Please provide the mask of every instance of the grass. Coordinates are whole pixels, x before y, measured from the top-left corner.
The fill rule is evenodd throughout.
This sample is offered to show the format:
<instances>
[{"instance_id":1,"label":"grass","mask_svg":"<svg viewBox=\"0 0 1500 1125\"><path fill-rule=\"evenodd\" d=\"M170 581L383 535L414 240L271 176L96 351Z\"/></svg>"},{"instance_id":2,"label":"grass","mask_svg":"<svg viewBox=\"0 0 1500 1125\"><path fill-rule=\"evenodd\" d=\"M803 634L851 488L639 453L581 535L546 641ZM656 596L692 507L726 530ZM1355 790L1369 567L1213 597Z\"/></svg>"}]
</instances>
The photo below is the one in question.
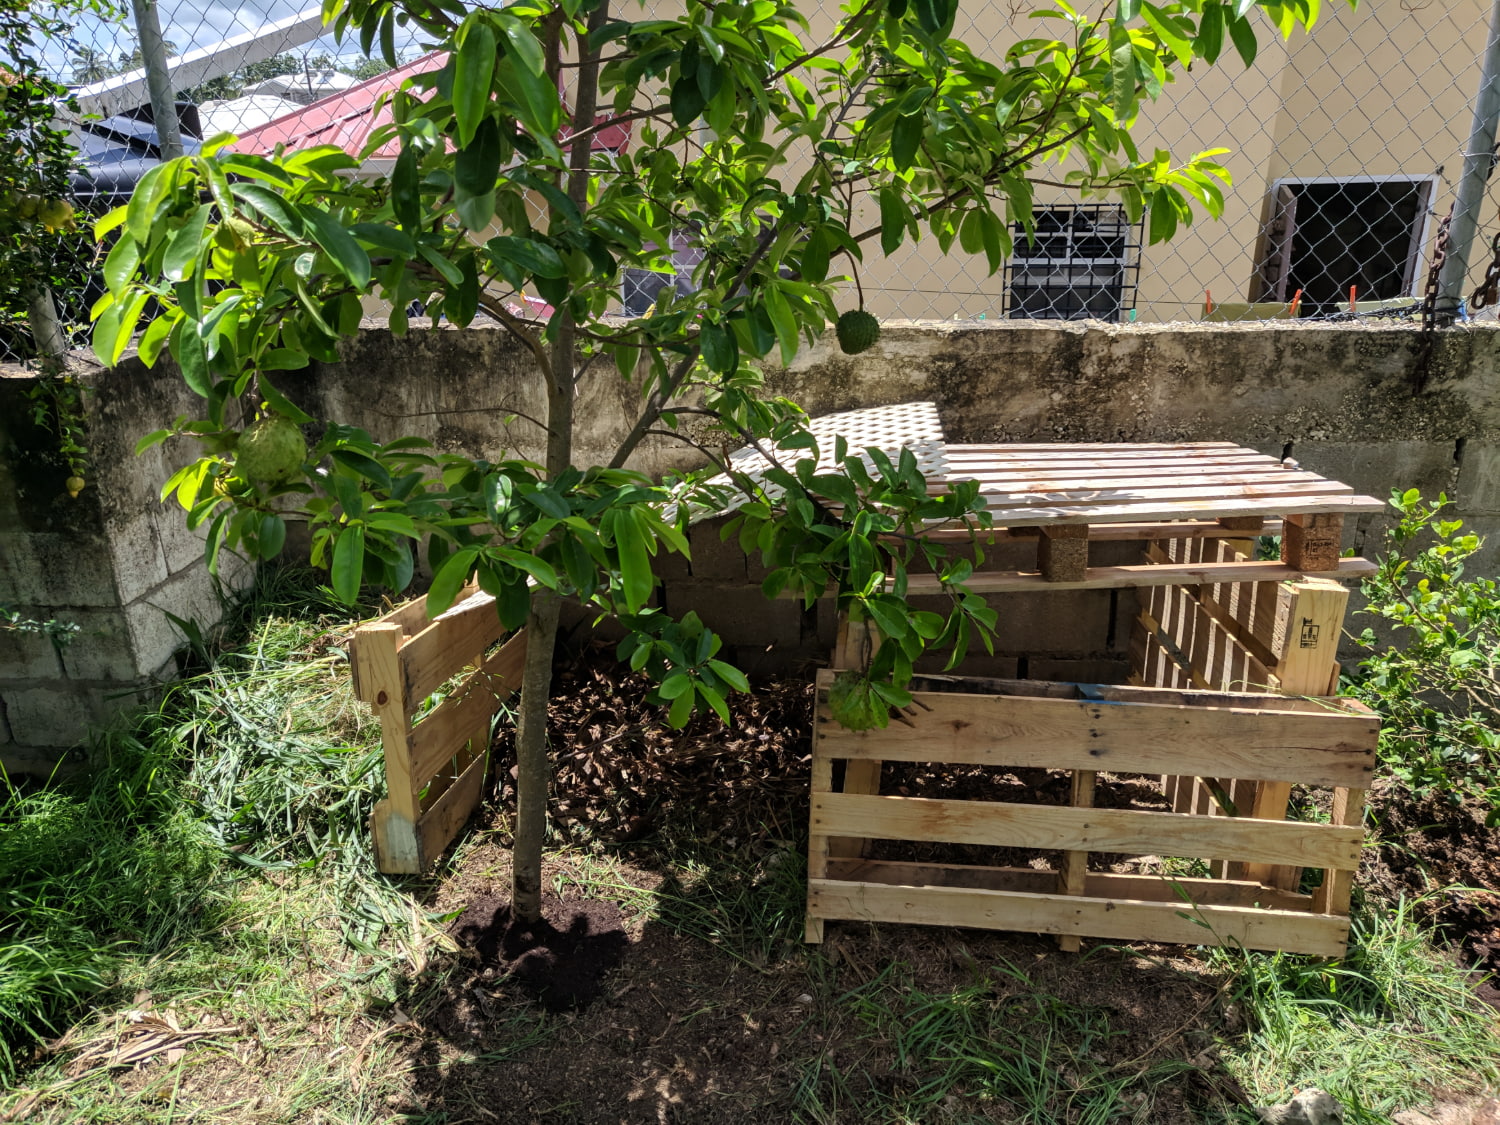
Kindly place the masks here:
<instances>
[{"instance_id":1,"label":"grass","mask_svg":"<svg viewBox=\"0 0 1500 1125\"><path fill-rule=\"evenodd\" d=\"M1387 1125L1394 1110L1426 1101L1429 1089L1500 1085L1495 1014L1475 1000L1465 974L1433 946L1406 902L1363 903L1345 961L1227 951L1154 958L1102 945L1066 958L1038 939L903 927L834 927L825 947L801 944L805 856L769 831L725 839L697 808L679 807L651 839L623 845L556 846L547 869L554 888L619 901L638 941L600 1018L546 1015L500 989L477 1040L445 1030L444 1011L474 994L473 969L438 926L484 881L504 881L505 821L469 834L435 878L399 881L375 873L365 820L382 787L374 723L353 702L337 633L349 618L304 574L270 574L242 610L228 647L198 642L204 668L175 687L159 707L101 741L89 781L13 792L0 809L0 1077L0 1111L43 1122L401 1122L442 1125L472 1120L595 1120L589 1097L617 1090L625 1120L793 1120L816 1124L1004 1121L1034 1125L1177 1121L1252 1122L1248 1106L1283 1100L1302 1085L1323 1085L1346 1105L1350 1125ZM171 1012L183 1028L224 1027L174 1061L118 1071L94 1064L129 1028L129 1009ZM550 1076L563 1085L522 1098L507 1095ZM712 1061L699 1073L688 1062L706 1050Z\"/></svg>"}]
</instances>

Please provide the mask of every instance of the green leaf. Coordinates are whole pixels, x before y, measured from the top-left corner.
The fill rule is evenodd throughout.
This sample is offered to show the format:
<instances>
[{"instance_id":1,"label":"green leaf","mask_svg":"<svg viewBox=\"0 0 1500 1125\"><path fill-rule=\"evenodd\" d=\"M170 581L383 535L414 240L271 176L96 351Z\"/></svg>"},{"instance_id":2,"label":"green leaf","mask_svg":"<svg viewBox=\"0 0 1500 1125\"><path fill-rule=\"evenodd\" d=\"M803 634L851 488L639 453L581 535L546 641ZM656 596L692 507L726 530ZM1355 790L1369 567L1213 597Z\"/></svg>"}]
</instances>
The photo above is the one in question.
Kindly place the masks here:
<instances>
[{"instance_id":1,"label":"green leaf","mask_svg":"<svg viewBox=\"0 0 1500 1125\"><path fill-rule=\"evenodd\" d=\"M1211 65L1216 62L1222 50L1224 27L1224 18L1222 6L1217 0L1212 0L1204 8L1193 44L1194 51Z\"/></svg>"},{"instance_id":2,"label":"green leaf","mask_svg":"<svg viewBox=\"0 0 1500 1125\"><path fill-rule=\"evenodd\" d=\"M699 340L705 362L712 371L721 374L733 374L738 365L738 348L732 334L724 329L721 325L713 323L705 323L700 331Z\"/></svg>"},{"instance_id":3,"label":"green leaf","mask_svg":"<svg viewBox=\"0 0 1500 1125\"><path fill-rule=\"evenodd\" d=\"M552 486L548 485L523 494L523 498L546 515L556 519L565 519L573 512L568 500L557 492Z\"/></svg>"},{"instance_id":4,"label":"green leaf","mask_svg":"<svg viewBox=\"0 0 1500 1125\"><path fill-rule=\"evenodd\" d=\"M683 728L691 717L694 707L695 691L688 691L673 700L668 715L668 724L675 729Z\"/></svg>"},{"instance_id":5,"label":"green leaf","mask_svg":"<svg viewBox=\"0 0 1500 1125\"><path fill-rule=\"evenodd\" d=\"M734 690L747 693L750 689L749 681L741 670L720 660L710 660L707 665Z\"/></svg>"},{"instance_id":6,"label":"green leaf","mask_svg":"<svg viewBox=\"0 0 1500 1125\"><path fill-rule=\"evenodd\" d=\"M332 460L375 484L385 491L390 491L392 482L388 472L379 462L363 453L348 448L336 448L328 452Z\"/></svg>"},{"instance_id":7,"label":"green leaf","mask_svg":"<svg viewBox=\"0 0 1500 1125\"><path fill-rule=\"evenodd\" d=\"M494 33L487 21L487 12L471 12L458 38L462 40L456 54L452 99L460 149L467 147L472 141L489 103L495 68L497 44Z\"/></svg>"},{"instance_id":8,"label":"green leaf","mask_svg":"<svg viewBox=\"0 0 1500 1125\"><path fill-rule=\"evenodd\" d=\"M345 226L326 211L317 206L305 205L300 208L300 212L318 245L325 251L354 286L362 291L368 287L371 279L371 267L368 255Z\"/></svg>"},{"instance_id":9,"label":"green leaf","mask_svg":"<svg viewBox=\"0 0 1500 1125\"><path fill-rule=\"evenodd\" d=\"M790 366L796 356L800 342L797 321L790 306L778 287L771 285L765 289L765 308L771 319L774 331L779 344L783 366Z\"/></svg>"},{"instance_id":10,"label":"green leaf","mask_svg":"<svg viewBox=\"0 0 1500 1125\"><path fill-rule=\"evenodd\" d=\"M622 588L621 592L628 612L638 613L649 601L655 585L647 542L637 521L637 514L629 509L610 509L605 518L607 529L614 537L618 559Z\"/></svg>"},{"instance_id":11,"label":"green leaf","mask_svg":"<svg viewBox=\"0 0 1500 1125\"><path fill-rule=\"evenodd\" d=\"M912 166L921 142L925 125L925 115L920 114L912 116L898 116L892 128L891 139L891 151L893 160L897 169L904 172Z\"/></svg>"},{"instance_id":12,"label":"green leaf","mask_svg":"<svg viewBox=\"0 0 1500 1125\"><path fill-rule=\"evenodd\" d=\"M1122 23L1130 21L1138 15L1141 7L1141 0L1119 0L1117 7L1117 20Z\"/></svg>"},{"instance_id":13,"label":"green leaf","mask_svg":"<svg viewBox=\"0 0 1500 1125\"><path fill-rule=\"evenodd\" d=\"M1127 37L1126 41L1111 51L1111 101L1115 111L1116 120L1122 123L1129 121L1135 113L1137 80L1136 57L1132 46Z\"/></svg>"},{"instance_id":14,"label":"green leaf","mask_svg":"<svg viewBox=\"0 0 1500 1125\"><path fill-rule=\"evenodd\" d=\"M203 247L204 233L211 209L210 204L199 204L189 216L185 224L172 235L163 258L163 273L171 282L182 282L192 274L194 265Z\"/></svg>"},{"instance_id":15,"label":"green leaf","mask_svg":"<svg viewBox=\"0 0 1500 1125\"><path fill-rule=\"evenodd\" d=\"M352 604L357 598L362 579L364 563L364 527L358 523L345 528L336 541L330 573L331 586L336 596L346 604Z\"/></svg>"},{"instance_id":16,"label":"green leaf","mask_svg":"<svg viewBox=\"0 0 1500 1125\"><path fill-rule=\"evenodd\" d=\"M1242 16L1229 21L1228 28L1231 40L1247 68L1252 67L1257 56L1258 47L1254 30L1248 19Z\"/></svg>"},{"instance_id":17,"label":"green leaf","mask_svg":"<svg viewBox=\"0 0 1500 1125\"><path fill-rule=\"evenodd\" d=\"M692 694L693 688L693 680L686 672L679 669L672 672L662 681L658 688L658 692L664 699L674 700L686 693Z\"/></svg>"},{"instance_id":18,"label":"green leaf","mask_svg":"<svg viewBox=\"0 0 1500 1125\"><path fill-rule=\"evenodd\" d=\"M421 207L420 200L418 158L416 149L407 144L399 154L392 172L391 187L393 210L398 222L404 230L415 231L421 226Z\"/></svg>"},{"instance_id":19,"label":"green leaf","mask_svg":"<svg viewBox=\"0 0 1500 1125\"><path fill-rule=\"evenodd\" d=\"M304 234L304 224L296 208L275 192L263 186L252 184L235 184L232 188L232 194L266 219L273 227L292 238L300 240Z\"/></svg>"},{"instance_id":20,"label":"green leaf","mask_svg":"<svg viewBox=\"0 0 1500 1125\"><path fill-rule=\"evenodd\" d=\"M103 273L106 283L111 290L118 291L124 289L135 273L140 261L140 245L133 238L123 237L118 239L106 258L103 268Z\"/></svg>"},{"instance_id":21,"label":"green leaf","mask_svg":"<svg viewBox=\"0 0 1500 1125\"><path fill-rule=\"evenodd\" d=\"M501 15L499 19L500 29L505 38L508 53L520 61L524 69L533 75L540 76L544 73L545 61L543 50L541 45L525 24L512 17Z\"/></svg>"},{"instance_id":22,"label":"green leaf","mask_svg":"<svg viewBox=\"0 0 1500 1125\"><path fill-rule=\"evenodd\" d=\"M801 274L803 279L814 284L822 283L828 275L830 259L830 240L820 227L810 233L804 246L801 261Z\"/></svg>"},{"instance_id":23,"label":"green leaf","mask_svg":"<svg viewBox=\"0 0 1500 1125\"><path fill-rule=\"evenodd\" d=\"M909 213L901 195L895 188L887 186L879 190L879 203L881 218L881 239L882 249L885 254L890 255L900 246L906 235Z\"/></svg>"},{"instance_id":24,"label":"green leaf","mask_svg":"<svg viewBox=\"0 0 1500 1125\"><path fill-rule=\"evenodd\" d=\"M404 231L379 223L364 222L355 224L348 229L355 238L393 255L410 258L416 256L416 247L412 240Z\"/></svg>"},{"instance_id":25,"label":"green leaf","mask_svg":"<svg viewBox=\"0 0 1500 1125\"><path fill-rule=\"evenodd\" d=\"M558 253L550 246L540 242L506 235L493 238L485 245L497 257L513 260L529 273L541 278L565 278L567 273L566 267Z\"/></svg>"},{"instance_id":26,"label":"green leaf","mask_svg":"<svg viewBox=\"0 0 1500 1125\"><path fill-rule=\"evenodd\" d=\"M462 589L467 583L479 553L479 547L466 547L450 553L437 567L427 597L427 608L429 616L435 617L451 607Z\"/></svg>"},{"instance_id":27,"label":"green leaf","mask_svg":"<svg viewBox=\"0 0 1500 1125\"><path fill-rule=\"evenodd\" d=\"M528 574L539 583L551 589L556 589L559 585L559 580L556 570L544 559L520 549L503 547L491 549L490 556Z\"/></svg>"},{"instance_id":28,"label":"green leaf","mask_svg":"<svg viewBox=\"0 0 1500 1125\"><path fill-rule=\"evenodd\" d=\"M148 434L139 440L134 448L134 454L138 456L166 440L173 432L169 430L161 429Z\"/></svg>"},{"instance_id":29,"label":"green leaf","mask_svg":"<svg viewBox=\"0 0 1500 1125\"><path fill-rule=\"evenodd\" d=\"M208 366L208 360L204 343L191 322L185 320L180 322L175 331L177 344L173 351L186 383L196 393L205 399L211 396L213 385Z\"/></svg>"},{"instance_id":30,"label":"green leaf","mask_svg":"<svg viewBox=\"0 0 1500 1125\"><path fill-rule=\"evenodd\" d=\"M258 531L259 557L264 560L273 558L280 554L284 546L286 538L286 525L281 517L272 513L267 513L262 516Z\"/></svg>"}]
</instances>

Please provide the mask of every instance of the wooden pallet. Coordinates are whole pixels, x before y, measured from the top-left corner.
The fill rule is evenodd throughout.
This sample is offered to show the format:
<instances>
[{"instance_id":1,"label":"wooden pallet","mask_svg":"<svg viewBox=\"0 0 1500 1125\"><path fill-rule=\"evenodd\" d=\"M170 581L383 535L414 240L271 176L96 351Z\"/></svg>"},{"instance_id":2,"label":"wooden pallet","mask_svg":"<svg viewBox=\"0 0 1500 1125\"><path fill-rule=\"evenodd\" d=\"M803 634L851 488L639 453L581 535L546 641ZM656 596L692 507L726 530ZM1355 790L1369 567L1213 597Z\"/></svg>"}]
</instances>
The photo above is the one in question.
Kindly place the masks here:
<instances>
[{"instance_id":1,"label":"wooden pallet","mask_svg":"<svg viewBox=\"0 0 1500 1125\"><path fill-rule=\"evenodd\" d=\"M520 687L526 644L524 630L511 637L494 652L488 651L506 635L491 597L470 586L447 612L429 621L423 596L354 631L351 653L355 694L374 709L381 723L388 796L374 807L371 826L379 870L391 873L419 873L426 870L447 847L482 799L490 772L489 751L493 721L502 703ZM437 706L426 707L435 691L466 670L467 676L449 689Z\"/></svg>"},{"instance_id":2,"label":"wooden pallet","mask_svg":"<svg viewBox=\"0 0 1500 1125\"><path fill-rule=\"evenodd\" d=\"M937 924L1050 933L1071 943L1080 938L1229 945L1339 956L1347 946L1349 893L1361 853L1363 795L1373 772L1378 725L1375 715L1354 701L1304 701L1267 695L922 676L906 719L881 730L851 732L831 718L826 697L835 672L819 673L812 762L807 939L820 942L827 919ZM1094 780L1100 770L1129 774L1169 774L1332 788L1332 825L1087 807ZM1071 773L1075 807L914 798L880 793L881 761L1047 768ZM1325 879L1312 895L1285 890L1253 879L1172 878L1087 871L1091 851L1323 869ZM1005 846L1060 853L1060 860L1049 870L957 866L867 859L863 843L871 839ZM844 763L842 783L836 784L835 763Z\"/></svg>"}]
</instances>

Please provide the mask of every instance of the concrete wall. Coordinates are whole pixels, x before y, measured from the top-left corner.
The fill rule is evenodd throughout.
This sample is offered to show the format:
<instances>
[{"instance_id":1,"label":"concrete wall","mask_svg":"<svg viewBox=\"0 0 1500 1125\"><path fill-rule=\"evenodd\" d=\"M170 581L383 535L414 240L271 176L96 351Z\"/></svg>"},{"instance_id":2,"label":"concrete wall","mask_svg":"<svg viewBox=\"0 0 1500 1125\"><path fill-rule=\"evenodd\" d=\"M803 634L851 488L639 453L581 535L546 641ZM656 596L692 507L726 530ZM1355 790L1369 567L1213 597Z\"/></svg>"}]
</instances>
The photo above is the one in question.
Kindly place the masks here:
<instances>
[{"instance_id":1,"label":"concrete wall","mask_svg":"<svg viewBox=\"0 0 1500 1125\"><path fill-rule=\"evenodd\" d=\"M28 394L33 379L14 369L0 370L0 602L30 617L76 623L80 632L59 650L45 637L0 630L0 761L9 772L47 771L84 737L87 730L151 696L154 686L176 674L174 654L184 640L164 611L212 626L222 609L214 584L203 565L201 538L185 529L182 512L159 503L156 489L186 456L185 448L166 446L135 459L132 448L141 435L169 423L176 414L195 409L179 378L128 371L100 380L86 400L92 463L88 485L75 500L63 487L69 471L55 459L56 435L34 423ZM230 558L223 574L227 583L243 582L250 571Z\"/></svg>"},{"instance_id":2,"label":"concrete wall","mask_svg":"<svg viewBox=\"0 0 1500 1125\"><path fill-rule=\"evenodd\" d=\"M1500 327L1452 329L1439 336L1425 385L1416 376L1421 338L1410 329L1310 325L1116 326L1023 322L945 325L888 324L876 348L854 359L823 343L805 352L790 369L767 372L768 389L803 403L814 414L917 400L935 401L950 442L1230 440L1281 456L1381 498L1397 487L1448 493L1472 528L1491 537L1480 568L1490 575L1500 566ZM157 488L192 451L172 442L137 459L130 452L141 435L199 407L167 365L148 372L132 359L98 378L88 401L94 480L76 501L62 489L66 471L48 459L51 437L30 424L23 377L0 378L0 600L32 614L77 621L84 633L59 657L42 638L0 634L0 732L8 768L36 749L62 746L173 671L172 650L181 640L162 611L211 620L218 606L196 536L183 530L181 512L156 501ZM345 361L282 377L282 386L315 415L365 427L380 441L415 433L463 455L540 457L543 397L529 361L501 329L416 330L401 340L373 328L349 343ZM726 634L736 659L761 668L816 659L832 641L829 614L762 600L755 564L701 527L692 566L667 573L663 598L673 613L694 609ZM1103 679L1120 666L1135 610L1132 595L1088 592L1009 599L999 653L987 670L1012 674L1024 657L1030 675ZM636 392L601 362L579 384L579 462L605 460L634 417ZM642 450L637 466L652 472L696 462L698 453L660 440ZM1357 518L1345 544L1376 553L1388 516Z\"/></svg>"}]
</instances>

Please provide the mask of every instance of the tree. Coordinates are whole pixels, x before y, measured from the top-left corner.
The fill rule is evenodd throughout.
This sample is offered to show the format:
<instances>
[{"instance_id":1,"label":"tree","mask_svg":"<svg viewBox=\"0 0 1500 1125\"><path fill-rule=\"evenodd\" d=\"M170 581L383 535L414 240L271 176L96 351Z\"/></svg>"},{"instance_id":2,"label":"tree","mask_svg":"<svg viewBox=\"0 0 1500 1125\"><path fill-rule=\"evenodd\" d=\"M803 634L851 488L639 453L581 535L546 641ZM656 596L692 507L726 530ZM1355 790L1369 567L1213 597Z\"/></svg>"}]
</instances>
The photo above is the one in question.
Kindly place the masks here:
<instances>
[{"instance_id":1,"label":"tree","mask_svg":"<svg viewBox=\"0 0 1500 1125\"><path fill-rule=\"evenodd\" d=\"M109 57L106 53L85 45L78 45L74 49L70 62L72 67L72 80L75 84L86 85L100 81L113 75L116 71Z\"/></svg>"},{"instance_id":2,"label":"tree","mask_svg":"<svg viewBox=\"0 0 1500 1125\"><path fill-rule=\"evenodd\" d=\"M1119 0L1105 16L1084 16L1060 0L997 63L951 37L957 0L853 0L836 18L781 0L688 0L680 17L634 19L605 0L540 0L501 8L441 0L325 0L325 17L394 63L394 29L413 25L449 53L442 68L411 78L365 152L400 141L390 178L359 179L359 160L329 146L267 158L215 150L154 169L98 233L119 232L104 267L112 292L99 306L94 346L105 363L118 361L151 301L158 310L139 341L145 363L169 350L208 410L144 440L192 433L206 450L165 484L207 536L210 560L227 547L265 558L281 550L288 506L312 523L312 555L346 599L365 581L404 588L424 538L435 574L427 605L439 613L472 575L495 599L503 622L530 630L520 715L514 909L537 918L547 790L545 720L560 599L574 597L625 624L622 658L655 676L673 724L747 686L742 673L716 658L719 641L694 618L678 622L649 607L658 552L687 553L686 512L725 507L729 490L708 485L715 441L751 442L767 455L764 475L734 475L739 542L763 553L767 595L830 596L886 638L866 674L841 681L836 704L849 725L884 725L923 649L987 642L994 615L962 587L979 548L952 557L912 533L937 521L973 528L985 523L976 484L931 498L913 457L815 447L796 405L764 396L757 363L772 353L786 361L830 323L869 335L857 309L839 313L846 272L925 233L999 268L1010 251L1011 222L1030 226L1034 183L1048 178L1090 194L1112 193L1161 240L1200 209L1217 215L1227 174L1208 151L1176 164L1166 152L1141 153L1130 133L1139 107L1195 60L1212 64L1230 43L1249 65L1259 17L1288 34L1315 21L1321 0ZM531 352L547 392L545 464L432 455L412 438L383 443L335 422L309 451L295 426L311 421L278 385L311 357L332 362L371 292L389 301L391 329L403 333L413 300L462 327L484 311ZM607 465L574 464L574 387L584 366L608 362L640 391L640 414ZM621 268L664 268L673 238L689 231L705 252L689 294L665 287L648 318L614 319ZM648 435L694 444L710 468L657 483L627 468ZM906 567L918 562L938 572L952 600L948 615L915 612L903 601ZM596 153L594 136L624 123L637 132L625 154ZM539 293L551 310L536 318L508 298ZM532 221L528 200L542 200L546 218ZM240 410L258 419L239 431Z\"/></svg>"}]
</instances>

